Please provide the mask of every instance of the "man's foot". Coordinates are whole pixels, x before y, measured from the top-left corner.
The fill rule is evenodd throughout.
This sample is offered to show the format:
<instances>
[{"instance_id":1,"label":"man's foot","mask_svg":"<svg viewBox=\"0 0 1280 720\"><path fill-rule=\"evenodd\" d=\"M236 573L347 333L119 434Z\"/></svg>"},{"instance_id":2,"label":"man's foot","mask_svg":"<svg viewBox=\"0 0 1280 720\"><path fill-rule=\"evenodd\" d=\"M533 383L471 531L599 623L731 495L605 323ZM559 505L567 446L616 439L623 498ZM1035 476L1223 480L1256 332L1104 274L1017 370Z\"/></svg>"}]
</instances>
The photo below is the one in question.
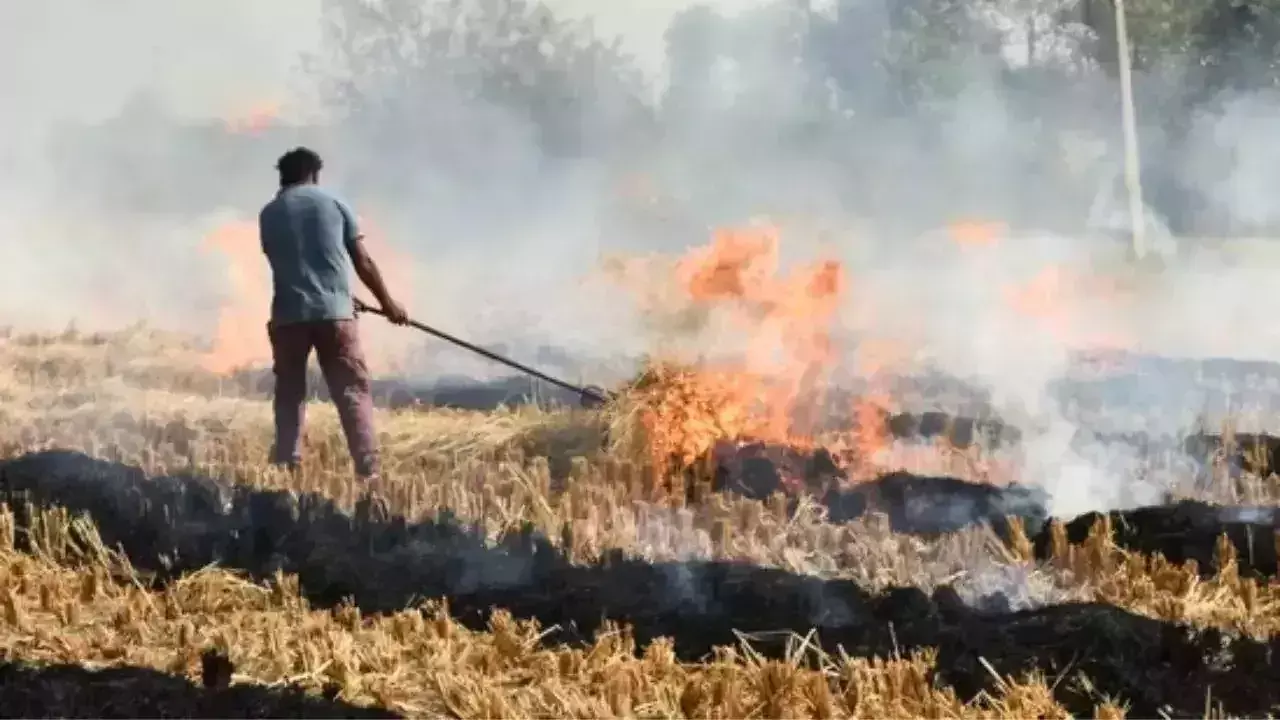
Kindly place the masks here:
<instances>
[{"instance_id":1,"label":"man's foot","mask_svg":"<svg viewBox=\"0 0 1280 720\"><path fill-rule=\"evenodd\" d=\"M296 475L300 473L301 465L300 460L290 460L282 461L276 460L271 463L272 466L277 469L292 475Z\"/></svg>"},{"instance_id":2,"label":"man's foot","mask_svg":"<svg viewBox=\"0 0 1280 720\"><path fill-rule=\"evenodd\" d=\"M365 494L356 504L355 513L357 519L367 524L375 524L382 525L391 521L391 514L389 505L384 497L379 494L370 492Z\"/></svg>"},{"instance_id":3,"label":"man's foot","mask_svg":"<svg viewBox=\"0 0 1280 720\"><path fill-rule=\"evenodd\" d=\"M357 474L356 479L357 487L361 488L363 492L376 492L385 494L386 489L384 479L378 472L368 474Z\"/></svg>"},{"instance_id":4,"label":"man's foot","mask_svg":"<svg viewBox=\"0 0 1280 720\"><path fill-rule=\"evenodd\" d=\"M383 524L389 522L391 518L390 506L383 491L383 485L381 477L377 474L357 477L357 482L363 486L364 490L356 505L356 517L366 522Z\"/></svg>"}]
</instances>

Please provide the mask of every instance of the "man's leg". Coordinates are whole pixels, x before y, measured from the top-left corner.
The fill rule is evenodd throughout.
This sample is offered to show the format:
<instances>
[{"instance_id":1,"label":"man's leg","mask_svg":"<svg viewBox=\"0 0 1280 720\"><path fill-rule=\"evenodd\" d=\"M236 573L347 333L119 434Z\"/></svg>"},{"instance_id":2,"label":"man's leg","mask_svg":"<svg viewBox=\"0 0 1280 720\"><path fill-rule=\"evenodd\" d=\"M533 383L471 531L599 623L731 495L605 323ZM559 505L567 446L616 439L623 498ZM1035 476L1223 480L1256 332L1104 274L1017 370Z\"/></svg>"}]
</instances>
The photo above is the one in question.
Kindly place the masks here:
<instances>
[{"instance_id":1,"label":"man's leg","mask_svg":"<svg viewBox=\"0 0 1280 720\"><path fill-rule=\"evenodd\" d=\"M365 480L377 476L379 469L376 440L373 424L373 406L370 377L359 339L357 323L353 320L341 320L316 325L315 343L319 362L331 396L336 406L357 474Z\"/></svg>"},{"instance_id":2,"label":"man's leg","mask_svg":"<svg viewBox=\"0 0 1280 720\"><path fill-rule=\"evenodd\" d=\"M301 432L305 419L306 387L306 369L312 343L310 324L300 323L278 326L268 325L268 332L272 347L275 382L273 403L274 409L276 439L271 461L276 464L296 466L301 460L300 448Z\"/></svg>"}]
</instances>

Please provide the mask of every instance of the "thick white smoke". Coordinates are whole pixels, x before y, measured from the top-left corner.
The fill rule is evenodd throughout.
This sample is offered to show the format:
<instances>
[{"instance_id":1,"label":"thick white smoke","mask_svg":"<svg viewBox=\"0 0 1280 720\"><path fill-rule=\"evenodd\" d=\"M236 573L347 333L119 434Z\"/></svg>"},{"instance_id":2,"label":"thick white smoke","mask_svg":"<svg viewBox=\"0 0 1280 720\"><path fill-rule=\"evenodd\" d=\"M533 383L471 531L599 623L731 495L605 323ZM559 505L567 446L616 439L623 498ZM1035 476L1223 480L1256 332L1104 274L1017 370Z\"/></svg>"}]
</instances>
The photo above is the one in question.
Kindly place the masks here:
<instances>
[{"instance_id":1,"label":"thick white smoke","mask_svg":"<svg viewBox=\"0 0 1280 720\"><path fill-rule=\"evenodd\" d=\"M1247 264L1200 254L1141 284L1131 304L1071 287L1098 267L1126 272L1114 231L1123 229L1117 84L1084 53L1094 40L1080 25L1058 29L1046 11L1033 16L995 4L970 30L938 47L895 46L902 4L860 0L808 16L798 3L552 2L552 11L590 21L598 37L619 36L628 61L601 48L571 50L554 35L523 44L518 34L543 22L532 9L490 19L468 46L424 43L444 30L447 2L296 0L287 3L43 0L1 9L0 226L7 243L0 306L5 323L37 326L125 324L139 319L209 334L228 291L225 266L201 247L212 228L229 217L250 220L274 189L271 163L289 144L315 144L328 159L326 178L373 218L404 272L413 314L480 343L498 343L527 360L544 344L583 360L582 380L605 382L625 371L591 373L611 358L640 355L648 344L624 290L586 280L610 252L675 251L707 241L710 228L768 215L781 224L784 255L799 260L833 248L849 269L857 335L903 340L938 369L975 378L990 388L1001 411L1028 415L1046 430L1031 438L1028 474L1054 488L1066 509L1135 502L1129 457L1092 457L1066 442L1074 428L1047 393L1082 337L1117 336L1137 351L1269 358L1280 352L1280 333L1269 329L1268 244ZM1144 156L1200 191L1229 230L1242 232L1275 223L1269 200L1280 148L1266 128L1278 99L1263 93L1235 93L1196 112L1174 157L1154 81L1138 78ZM1069 297L1076 327L1066 334L1050 319L1020 311L1010 295L1041 281ZM1013 228L991 249L960 248L938 229L963 220L1004 220ZM252 147L227 139L222 123L268 110L282 122ZM424 375L486 369L460 352L433 349L414 369ZM886 73L877 58L919 52L928 78ZM511 73L493 69L512 56Z\"/></svg>"}]
</instances>

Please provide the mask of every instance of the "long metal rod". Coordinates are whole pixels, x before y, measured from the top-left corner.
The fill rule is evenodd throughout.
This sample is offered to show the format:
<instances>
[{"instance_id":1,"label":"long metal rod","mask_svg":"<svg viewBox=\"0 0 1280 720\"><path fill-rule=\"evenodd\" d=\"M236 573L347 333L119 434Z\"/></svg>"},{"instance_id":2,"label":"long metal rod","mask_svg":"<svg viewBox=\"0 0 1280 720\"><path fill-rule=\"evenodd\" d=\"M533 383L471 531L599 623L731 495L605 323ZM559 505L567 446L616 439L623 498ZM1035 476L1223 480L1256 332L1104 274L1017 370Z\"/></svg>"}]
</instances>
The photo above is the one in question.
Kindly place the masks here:
<instances>
[{"instance_id":1,"label":"long metal rod","mask_svg":"<svg viewBox=\"0 0 1280 720\"><path fill-rule=\"evenodd\" d=\"M1142 194L1141 173L1132 82L1132 67L1127 30L1125 0L1114 0L1122 111L1122 125L1124 141L1124 174L1129 203L1133 247L1136 257L1143 258L1146 252L1144 204Z\"/></svg>"},{"instance_id":2,"label":"long metal rod","mask_svg":"<svg viewBox=\"0 0 1280 720\"><path fill-rule=\"evenodd\" d=\"M418 330L449 342L477 354L560 388L577 394L582 398L602 404L609 400L604 391L596 388L575 385L548 375L538 370L497 354L447 333L414 320L410 319L406 324ZM384 312L357 299L355 304L357 313L368 313L386 317Z\"/></svg>"}]
</instances>

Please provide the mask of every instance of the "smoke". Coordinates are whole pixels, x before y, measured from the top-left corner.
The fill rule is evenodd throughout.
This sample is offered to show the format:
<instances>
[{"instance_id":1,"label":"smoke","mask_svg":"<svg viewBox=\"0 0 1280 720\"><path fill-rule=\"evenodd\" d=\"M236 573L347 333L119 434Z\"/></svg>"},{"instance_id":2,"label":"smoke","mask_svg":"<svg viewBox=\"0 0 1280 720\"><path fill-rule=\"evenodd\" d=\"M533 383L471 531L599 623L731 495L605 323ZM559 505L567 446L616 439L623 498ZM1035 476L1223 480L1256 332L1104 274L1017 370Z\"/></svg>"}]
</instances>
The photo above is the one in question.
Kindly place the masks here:
<instances>
[{"instance_id":1,"label":"smoke","mask_svg":"<svg viewBox=\"0 0 1280 720\"><path fill-rule=\"evenodd\" d=\"M195 178L193 172L208 167L207 154L218 151L190 133L179 148L173 144L182 125L239 114L264 101L277 101L290 95L284 83L299 49L318 34L308 18L307 1L272 8L242 0L177 5L153 0L128 0L107 4L54 0L6 6L0 26L0 91L7 107L0 120L0 209L8 258L0 298L4 322L40 329L72 322L103 328L141 321L210 333L221 301L218 289L223 279L199 251L202 238L222 220L221 211L252 212L249 208L224 207L207 188L245 182L245 177ZM161 187L201 210L177 219L128 207ZM258 185L260 194L270 193L271 179L264 171ZM104 132L101 124L115 122L119 132ZM264 157L260 165L269 171L272 161Z\"/></svg>"},{"instance_id":2,"label":"smoke","mask_svg":"<svg viewBox=\"0 0 1280 720\"><path fill-rule=\"evenodd\" d=\"M1177 54L1138 73L1138 107L1152 231L1160 251L1182 254L1160 277L1141 277L1118 289L1097 281L1098 274L1126 274L1118 86L1098 58L1107 39L1042 3L937 4L844 0L810 12L787 2L602 4L571 0L536 4L339 0L193 3L130 0L103 5L50 0L6 8L0 28L0 87L9 108L0 122L0 228L9 239L0 302L5 322L39 327L149 322L213 336L228 305L242 300L265 313L265 298L228 280L227 258L207 253L207 239L227 223L250 221L274 190L271 163L290 144L315 144L328 159L325 181L353 201L385 246L382 259L403 274L396 289L418 318L528 361L546 344L581 360L580 380L607 383L625 375L655 341L626 291L597 277L610 254L673 253L707 241L710 229L765 216L779 226L785 260L837 255L851 280L843 329L854 342L890 340L910 349L914 363L970 378L991 390L998 409L1035 427L1024 467L1071 512L1139 501L1152 493L1133 479L1138 459L1072 448L1076 419L1065 417L1049 389L1068 369L1075 348L1101 347L1192 356L1268 357L1280 350L1280 332L1269 329L1266 279L1253 258L1273 254L1263 242L1245 262L1174 234L1265 233L1276 221L1269 197L1280 165L1266 123L1280 104L1272 92L1232 88L1194 105L1180 88L1195 63ZM433 341L378 327L405 373L423 377L494 369ZM977 246L957 242L946 226L998 220L1010 229ZM1182 387L1155 376L1143 392L1171 395ZM1161 412L1157 420L1184 422L1183 412Z\"/></svg>"}]
</instances>

